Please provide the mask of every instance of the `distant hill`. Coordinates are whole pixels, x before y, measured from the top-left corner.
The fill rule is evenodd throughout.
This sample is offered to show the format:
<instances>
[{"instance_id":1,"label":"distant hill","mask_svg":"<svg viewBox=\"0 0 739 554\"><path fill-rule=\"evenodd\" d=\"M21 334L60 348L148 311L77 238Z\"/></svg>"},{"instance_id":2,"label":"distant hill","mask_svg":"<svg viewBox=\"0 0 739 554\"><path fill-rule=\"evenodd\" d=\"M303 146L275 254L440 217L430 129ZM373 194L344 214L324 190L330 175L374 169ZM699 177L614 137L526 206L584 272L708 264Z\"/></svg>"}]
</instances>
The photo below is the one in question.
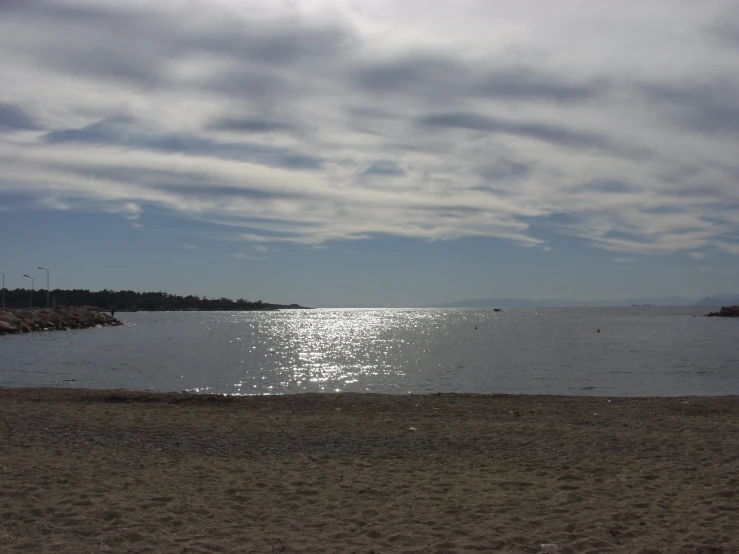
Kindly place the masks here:
<instances>
[{"instance_id":1,"label":"distant hill","mask_svg":"<svg viewBox=\"0 0 739 554\"><path fill-rule=\"evenodd\" d=\"M733 293L735 294L718 294L707 297L697 301L694 305L703 306L722 306L739 305L739 294Z\"/></svg>"},{"instance_id":2,"label":"distant hill","mask_svg":"<svg viewBox=\"0 0 739 554\"><path fill-rule=\"evenodd\" d=\"M508 307L595 307L644 305L657 306L672 306L695 305L695 299L680 297L644 297L615 300L603 299L588 301L582 301L567 299L542 299L534 300L510 298L478 299L462 300L431 306L440 308L465 307L474 308L497 307L503 308Z\"/></svg>"}]
</instances>

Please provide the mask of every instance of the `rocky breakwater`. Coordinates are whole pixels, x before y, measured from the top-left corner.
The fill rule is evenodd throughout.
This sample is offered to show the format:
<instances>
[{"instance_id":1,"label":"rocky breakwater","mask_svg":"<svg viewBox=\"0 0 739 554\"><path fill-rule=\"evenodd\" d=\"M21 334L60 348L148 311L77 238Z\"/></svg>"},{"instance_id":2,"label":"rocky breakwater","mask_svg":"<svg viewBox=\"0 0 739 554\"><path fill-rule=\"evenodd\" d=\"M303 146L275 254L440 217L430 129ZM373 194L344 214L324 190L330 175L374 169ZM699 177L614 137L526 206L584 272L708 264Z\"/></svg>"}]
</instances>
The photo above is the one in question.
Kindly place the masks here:
<instances>
[{"instance_id":1,"label":"rocky breakwater","mask_svg":"<svg viewBox=\"0 0 739 554\"><path fill-rule=\"evenodd\" d=\"M735 305L733 306L723 307L717 312L711 312L705 315L708 317L739 317L739 305Z\"/></svg>"},{"instance_id":2,"label":"rocky breakwater","mask_svg":"<svg viewBox=\"0 0 739 554\"><path fill-rule=\"evenodd\" d=\"M0 309L0 335L41 331L80 329L99 326L123 325L124 324L107 313L94 308L80 307L64 307L49 309Z\"/></svg>"}]
</instances>

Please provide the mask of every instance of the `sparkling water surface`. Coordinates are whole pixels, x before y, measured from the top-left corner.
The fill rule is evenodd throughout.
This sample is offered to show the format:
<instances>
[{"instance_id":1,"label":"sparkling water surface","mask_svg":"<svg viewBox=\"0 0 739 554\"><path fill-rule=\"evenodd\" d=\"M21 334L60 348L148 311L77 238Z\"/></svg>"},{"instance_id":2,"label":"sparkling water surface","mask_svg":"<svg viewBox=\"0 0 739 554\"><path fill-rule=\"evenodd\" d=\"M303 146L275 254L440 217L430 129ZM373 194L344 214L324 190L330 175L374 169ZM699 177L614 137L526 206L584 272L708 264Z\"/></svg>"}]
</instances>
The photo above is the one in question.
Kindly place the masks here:
<instances>
[{"instance_id":1,"label":"sparkling water surface","mask_svg":"<svg viewBox=\"0 0 739 554\"><path fill-rule=\"evenodd\" d=\"M739 394L739 320L699 317L708 309L689 307L669 308L637 307L627 308L507 309L498 313L490 309L350 309L265 312L145 312L117 314L127 325L65 332L37 333L0 337L0 387L45 386L180 391L228 394L272 394L345 391L349 392L414 393L456 392L641 396L709 395Z\"/></svg>"}]
</instances>

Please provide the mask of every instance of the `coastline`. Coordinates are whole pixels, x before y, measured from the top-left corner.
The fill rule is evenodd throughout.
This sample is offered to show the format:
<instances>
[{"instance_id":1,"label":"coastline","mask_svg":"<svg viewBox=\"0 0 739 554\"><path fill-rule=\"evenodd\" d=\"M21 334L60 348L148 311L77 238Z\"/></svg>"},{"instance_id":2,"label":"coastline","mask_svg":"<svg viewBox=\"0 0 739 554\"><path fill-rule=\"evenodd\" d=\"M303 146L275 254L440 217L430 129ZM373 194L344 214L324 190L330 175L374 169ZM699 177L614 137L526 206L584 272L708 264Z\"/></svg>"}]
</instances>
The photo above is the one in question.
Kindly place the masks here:
<instances>
[{"instance_id":1,"label":"coastline","mask_svg":"<svg viewBox=\"0 0 739 554\"><path fill-rule=\"evenodd\" d=\"M241 397L78 389L7 389L0 389L0 499L0 550L7 552L371 552L542 551L541 544L558 544L558 552L739 552L739 396L701 397L588 397L445 394L420 395L335 394Z\"/></svg>"}]
</instances>

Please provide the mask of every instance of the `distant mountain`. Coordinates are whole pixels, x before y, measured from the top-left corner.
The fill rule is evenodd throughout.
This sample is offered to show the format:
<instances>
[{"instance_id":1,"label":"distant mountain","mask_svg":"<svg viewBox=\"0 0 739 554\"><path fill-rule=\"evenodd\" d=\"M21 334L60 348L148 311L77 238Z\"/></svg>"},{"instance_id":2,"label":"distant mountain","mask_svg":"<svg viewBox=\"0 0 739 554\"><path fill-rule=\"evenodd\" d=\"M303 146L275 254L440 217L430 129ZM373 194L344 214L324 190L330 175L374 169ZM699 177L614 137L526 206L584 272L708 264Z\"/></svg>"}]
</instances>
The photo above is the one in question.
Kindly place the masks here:
<instances>
[{"instance_id":1,"label":"distant mountain","mask_svg":"<svg viewBox=\"0 0 739 554\"><path fill-rule=\"evenodd\" d=\"M448 308L515 308L580 307L657 306L720 306L739 305L739 294L716 294L699 300L691 298L677 296L663 297L647 297L616 299L600 299L585 301L569 299L533 299L511 298L493 298L458 300L441 304L427 304L413 307ZM324 304L317 307L328 308L378 308L389 307L379 304Z\"/></svg>"},{"instance_id":2,"label":"distant mountain","mask_svg":"<svg viewBox=\"0 0 739 554\"><path fill-rule=\"evenodd\" d=\"M462 300L431 306L441 308L463 307L474 308L497 307L503 308L508 307L595 307L644 305L657 306L672 306L695 305L695 299L680 297L646 297L615 300L602 299L589 301L582 301L567 299L542 299L534 300L510 298L478 299Z\"/></svg>"},{"instance_id":3,"label":"distant mountain","mask_svg":"<svg viewBox=\"0 0 739 554\"><path fill-rule=\"evenodd\" d=\"M735 294L718 294L707 297L697 301L694 305L705 306L722 306L739 305L739 294L733 293Z\"/></svg>"}]
</instances>

